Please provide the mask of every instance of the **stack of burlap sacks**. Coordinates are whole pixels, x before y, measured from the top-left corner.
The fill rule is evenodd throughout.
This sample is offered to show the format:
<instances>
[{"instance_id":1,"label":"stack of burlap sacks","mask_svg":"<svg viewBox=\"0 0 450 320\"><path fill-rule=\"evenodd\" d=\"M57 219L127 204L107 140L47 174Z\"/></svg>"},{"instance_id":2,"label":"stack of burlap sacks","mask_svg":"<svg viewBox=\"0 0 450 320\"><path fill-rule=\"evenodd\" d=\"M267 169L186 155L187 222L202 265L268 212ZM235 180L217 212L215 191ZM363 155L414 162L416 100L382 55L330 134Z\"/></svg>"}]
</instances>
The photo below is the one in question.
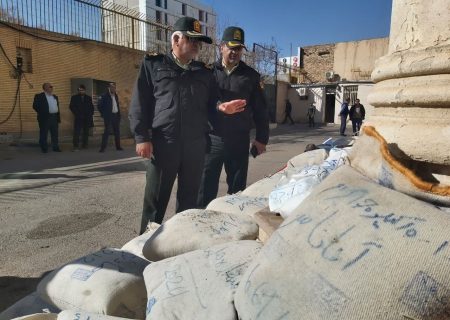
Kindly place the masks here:
<instances>
[{"instance_id":1,"label":"stack of burlap sacks","mask_svg":"<svg viewBox=\"0 0 450 320\"><path fill-rule=\"evenodd\" d=\"M47 275L38 286L37 292L23 299L0 315L0 319L9 319L27 314L22 319L96 320L105 319L278 319L397 319L450 319L450 214L438 207L450 205L449 187L436 185L427 189L417 182L419 178L396 161L385 147L385 141L368 128L352 149L349 158L351 165L340 166L310 191L310 195L298 205L264 244L257 240L258 227L253 218L255 213L268 206L268 197L274 188L304 167L319 164L328 156L322 149L308 152L291 159L283 170L252 185L241 193L216 199L204 210L188 210L178 214L162 225L132 240L121 249L104 249L67 264Z\"/></svg>"}]
</instances>

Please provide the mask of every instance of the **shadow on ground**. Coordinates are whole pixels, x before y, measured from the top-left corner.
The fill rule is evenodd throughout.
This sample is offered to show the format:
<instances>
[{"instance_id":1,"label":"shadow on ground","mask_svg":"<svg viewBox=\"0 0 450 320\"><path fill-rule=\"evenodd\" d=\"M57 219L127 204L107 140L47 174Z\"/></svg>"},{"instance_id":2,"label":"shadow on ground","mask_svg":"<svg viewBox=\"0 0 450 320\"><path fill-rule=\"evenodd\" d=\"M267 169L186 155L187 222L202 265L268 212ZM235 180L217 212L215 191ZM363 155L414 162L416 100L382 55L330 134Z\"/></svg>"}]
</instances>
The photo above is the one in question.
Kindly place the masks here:
<instances>
[{"instance_id":1,"label":"shadow on ground","mask_svg":"<svg viewBox=\"0 0 450 320\"><path fill-rule=\"evenodd\" d=\"M30 294L35 291L37 286L40 281L48 272L45 272L41 277L37 278L24 278L8 276L0 277L0 312L3 311L19 300Z\"/></svg>"}]
</instances>

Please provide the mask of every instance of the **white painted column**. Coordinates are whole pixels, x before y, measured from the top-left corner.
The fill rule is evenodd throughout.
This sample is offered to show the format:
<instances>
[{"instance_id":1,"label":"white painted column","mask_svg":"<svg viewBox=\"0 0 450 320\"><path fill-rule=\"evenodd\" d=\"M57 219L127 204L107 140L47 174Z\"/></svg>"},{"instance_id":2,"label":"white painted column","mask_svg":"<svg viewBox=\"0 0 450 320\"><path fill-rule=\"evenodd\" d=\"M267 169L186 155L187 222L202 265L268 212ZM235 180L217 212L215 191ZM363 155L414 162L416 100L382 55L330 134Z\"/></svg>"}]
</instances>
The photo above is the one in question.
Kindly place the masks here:
<instances>
[{"instance_id":1,"label":"white painted column","mask_svg":"<svg viewBox=\"0 0 450 320\"><path fill-rule=\"evenodd\" d=\"M450 0L393 0L389 49L388 54L377 60L372 76L375 86L368 98L370 103L375 107L373 115L369 118L366 124L372 125L384 136L388 143L395 143L409 156L416 160L446 165L450 165Z\"/></svg>"}]
</instances>

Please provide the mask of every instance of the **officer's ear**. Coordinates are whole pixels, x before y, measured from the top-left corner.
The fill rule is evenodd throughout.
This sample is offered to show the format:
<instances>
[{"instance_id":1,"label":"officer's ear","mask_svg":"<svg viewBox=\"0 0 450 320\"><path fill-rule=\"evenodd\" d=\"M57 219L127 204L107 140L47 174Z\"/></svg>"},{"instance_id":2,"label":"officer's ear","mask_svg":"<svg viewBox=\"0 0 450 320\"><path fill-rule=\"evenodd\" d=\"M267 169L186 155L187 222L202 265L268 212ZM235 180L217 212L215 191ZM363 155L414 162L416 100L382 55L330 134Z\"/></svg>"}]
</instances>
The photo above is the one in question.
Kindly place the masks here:
<instances>
[{"instance_id":1,"label":"officer's ear","mask_svg":"<svg viewBox=\"0 0 450 320\"><path fill-rule=\"evenodd\" d=\"M181 35L177 34L175 34L173 38L174 42L174 43L178 43L181 38Z\"/></svg>"}]
</instances>

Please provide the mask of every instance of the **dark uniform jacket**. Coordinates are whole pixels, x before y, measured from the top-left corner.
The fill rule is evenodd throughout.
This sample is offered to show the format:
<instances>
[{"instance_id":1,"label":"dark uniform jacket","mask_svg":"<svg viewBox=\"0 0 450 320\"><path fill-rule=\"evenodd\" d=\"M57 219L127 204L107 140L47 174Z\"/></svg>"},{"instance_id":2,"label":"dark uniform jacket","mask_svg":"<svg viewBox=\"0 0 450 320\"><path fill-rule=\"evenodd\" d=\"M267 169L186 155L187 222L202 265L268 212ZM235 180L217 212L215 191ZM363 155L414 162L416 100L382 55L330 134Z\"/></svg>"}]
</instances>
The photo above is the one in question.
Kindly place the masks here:
<instances>
[{"instance_id":1,"label":"dark uniform jacket","mask_svg":"<svg viewBox=\"0 0 450 320\"><path fill-rule=\"evenodd\" d=\"M112 110L113 106L111 94L108 90L107 92L99 97L98 105L98 109L100 113L102 118L105 120L110 120L112 116ZM118 109L118 113L117 114L120 120L120 110L119 99L117 94L115 94L115 97Z\"/></svg>"},{"instance_id":2,"label":"dark uniform jacket","mask_svg":"<svg viewBox=\"0 0 450 320\"><path fill-rule=\"evenodd\" d=\"M84 123L84 121L88 121L91 128L93 125L93 119L94 107L92 102L92 98L88 95L84 95L83 97L79 94L72 96L69 106L70 109L74 115L75 119L75 122Z\"/></svg>"},{"instance_id":3,"label":"dark uniform jacket","mask_svg":"<svg viewBox=\"0 0 450 320\"><path fill-rule=\"evenodd\" d=\"M37 113L37 118L38 122L47 121L48 118L50 114L49 111L49 107L45 92L41 92L43 93L36 94L34 98L33 104L33 108ZM59 104L58 97L54 94L53 96L56 100L58 108L57 116L57 120L59 124L60 123L60 119Z\"/></svg>"},{"instance_id":4,"label":"dark uniform jacket","mask_svg":"<svg viewBox=\"0 0 450 320\"><path fill-rule=\"evenodd\" d=\"M260 76L258 72L241 61L234 71L229 75L227 75L220 60L213 64L213 71L219 90L220 102L225 102L236 99L244 99L248 102L244 111L235 114L229 115L219 112L211 114L210 118L210 122L213 128L212 134L222 137L229 137L248 136L252 127L252 119L256 127L256 141L267 144L269 137L269 121L268 110L260 83Z\"/></svg>"},{"instance_id":5,"label":"dark uniform jacket","mask_svg":"<svg viewBox=\"0 0 450 320\"><path fill-rule=\"evenodd\" d=\"M157 135L162 137L167 141L173 141L179 139L196 139L204 136L210 129L208 123L208 112L216 113L217 90L211 70L207 69L203 63L195 61L191 62L188 71L177 65L171 54L167 55L146 56L142 63L132 97L129 115L130 121L130 127L135 136L135 141L139 143L151 141L153 136Z\"/></svg>"},{"instance_id":6,"label":"dark uniform jacket","mask_svg":"<svg viewBox=\"0 0 450 320\"><path fill-rule=\"evenodd\" d=\"M357 119L365 120L365 109L363 105L361 104L359 105L360 109L360 113L358 115L356 112L357 105L354 105L350 108L349 115L350 120Z\"/></svg>"}]
</instances>

